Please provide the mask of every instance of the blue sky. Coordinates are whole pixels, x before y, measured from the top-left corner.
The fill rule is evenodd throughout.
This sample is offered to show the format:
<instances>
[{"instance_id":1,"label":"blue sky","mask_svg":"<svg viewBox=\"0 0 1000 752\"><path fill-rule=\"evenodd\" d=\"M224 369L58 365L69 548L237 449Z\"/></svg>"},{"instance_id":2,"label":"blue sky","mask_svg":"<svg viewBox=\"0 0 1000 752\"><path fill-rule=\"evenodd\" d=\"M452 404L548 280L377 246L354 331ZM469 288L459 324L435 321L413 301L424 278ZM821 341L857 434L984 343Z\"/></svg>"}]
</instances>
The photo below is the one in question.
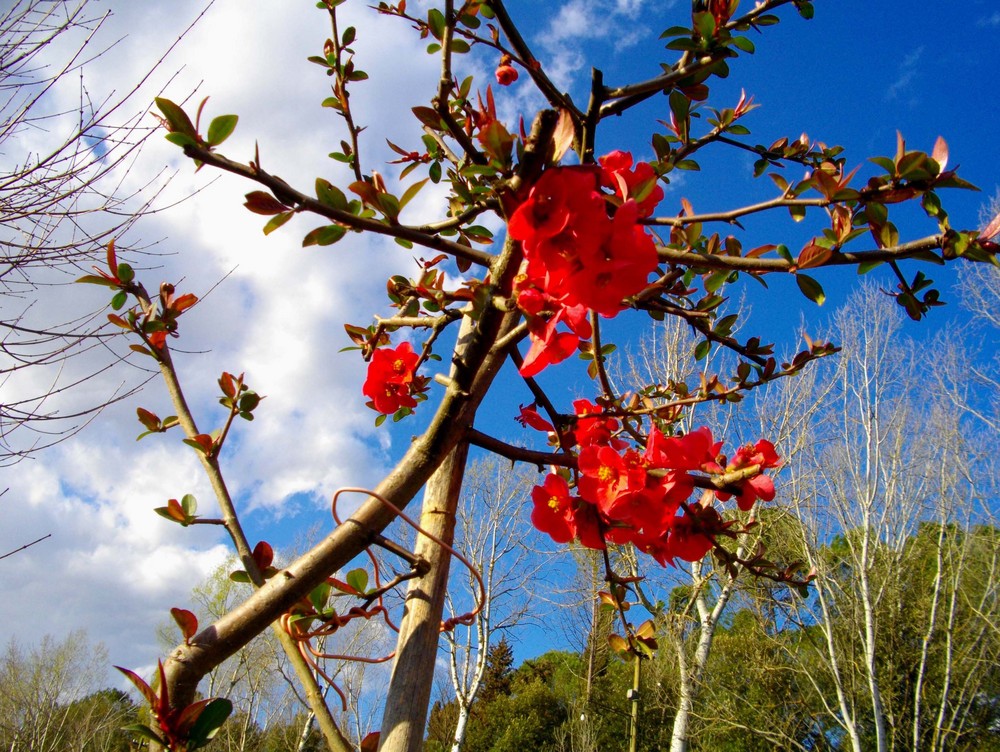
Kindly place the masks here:
<instances>
[{"instance_id":1,"label":"blue sky","mask_svg":"<svg viewBox=\"0 0 1000 752\"><path fill-rule=\"evenodd\" d=\"M245 509L249 535L286 547L314 524L326 525L325 501L338 485L373 485L421 424L420 418L377 432L359 394L364 368L356 354L341 354L343 322L366 323L372 313L385 314L384 279L411 266L394 244L367 238L324 250L299 248L299 238L316 223L300 221L265 239L260 221L240 206L248 186L233 178L193 172L175 148L154 137L126 184L138 185L164 167L178 172L163 194L166 201L200 193L139 225L137 232L164 253L143 276L178 281L200 295L229 275L185 320L181 371L206 427L214 422L215 379L220 370L246 371L248 382L267 397L253 426L241 427L226 459L230 482ZM188 449L155 437L136 444L135 406L169 414L163 390L151 385L139 399L109 410L77 438L15 468L3 481L11 487L0 510L0 553L51 531L54 538L0 564L6 592L0 643L13 636L30 643L39 630L59 635L81 626L109 644L114 663L148 668L159 654L154 630L225 554L224 542L210 530L182 530L160 520L150 509L191 491L209 505L210 494ZM732 107L743 88L761 106L744 121L761 143L801 134L845 146L849 165L894 152L897 129L913 148L929 151L939 135L950 144L950 162L983 193L952 191L943 196L956 227L971 228L1000 180L994 93L1000 69L1000 15L991 3L820 2L812 22L782 8L783 23L754 38L758 52L733 62L731 79L717 84L709 103ZM132 103L139 110L160 93L180 102L192 92L210 96L208 113L238 112L242 122L223 152L246 160L258 140L265 165L307 190L318 174L340 181L347 177L325 156L343 135L334 116L317 105L328 94L326 78L304 58L318 52L327 33L310 1L219 0ZM660 29L687 20L686 4L640 0L574 0L548 3L510 2L510 9L545 68L583 103L591 64L601 67L609 84L657 74L659 60L673 60L657 39ZM378 19L361 3L350 2L344 11L359 28L358 62L371 76L351 101L368 127L363 143L373 167L391 158L383 139L406 145L415 135L407 110L430 99L437 67L405 24ZM117 47L84 70L94 94L125 90L199 11L200 2L159 3L100 0L96 7L113 12L103 32L106 43L122 37ZM785 348L796 346L801 313L815 332L855 282L853 270L822 274L829 300L822 310L802 298L791 280L773 281L768 298L752 297L754 323ZM751 180L747 160L720 155L722 161L672 183L660 211L675 214L682 196L704 211L729 208L773 195L770 180ZM601 131L599 152L620 148L649 159L649 130L667 114L664 98L657 98ZM796 226L785 216L749 223L745 245L774 241L800 245L824 225L819 215ZM513 437L515 405L531 398L508 377L485 423L500 436ZM530 117L540 102L523 80L497 94L502 115ZM90 289L64 291L49 306L88 311L100 303ZM142 375L117 370L89 393L68 395L65 409ZM932 234L936 226L918 211L898 221L904 240ZM39 597L59 593L62 619L38 618ZM935 331L959 314L953 305L911 331ZM496 60L472 56L466 65L486 85ZM438 216L437 196L425 191L414 211ZM562 396L587 394L587 384L567 383ZM949 288L950 274L934 269L930 275Z\"/></svg>"}]
</instances>

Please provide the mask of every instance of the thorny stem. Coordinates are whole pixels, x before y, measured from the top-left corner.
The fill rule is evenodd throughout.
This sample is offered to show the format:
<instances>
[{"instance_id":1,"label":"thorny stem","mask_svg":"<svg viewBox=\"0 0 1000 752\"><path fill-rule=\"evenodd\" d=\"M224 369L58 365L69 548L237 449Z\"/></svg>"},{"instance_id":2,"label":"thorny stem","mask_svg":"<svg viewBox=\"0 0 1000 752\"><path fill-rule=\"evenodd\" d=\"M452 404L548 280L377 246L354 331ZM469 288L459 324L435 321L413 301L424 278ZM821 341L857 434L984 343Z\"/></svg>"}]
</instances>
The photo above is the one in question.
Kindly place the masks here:
<instances>
[{"instance_id":1,"label":"thorny stem","mask_svg":"<svg viewBox=\"0 0 1000 752\"><path fill-rule=\"evenodd\" d=\"M220 468L217 453L198 452L200 460L208 478L223 516L221 520L203 521L203 524L220 524L226 528L248 576L255 588L259 589L265 584L265 580L254 558ZM315 677L294 641L275 621L271 626L305 690L308 703L317 720L330 749L336 752L348 752L350 747L329 711ZM201 434L186 400L166 341L161 348L152 347L143 334L143 339L153 352L178 419L187 438L192 439ZM140 284L134 283L128 288L136 297L143 312L149 317L155 312L155 304ZM227 428L233 417L231 410Z\"/></svg>"},{"instance_id":2,"label":"thorny stem","mask_svg":"<svg viewBox=\"0 0 1000 752\"><path fill-rule=\"evenodd\" d=\"M342 106L338 111L346 122L351 142L352 156L351 163L356 178L359 182L364 179L360 164L359 140L358 136L362 129L357 128L354 122L350 107L349 99L350 95L347 86L347 79L343 76L344 68L342 57L343 51L337 21L336 6L329 4L327 10L330 17L332 32L332 41L337 63L334 91Z\"/></svg>"}]
</instances>

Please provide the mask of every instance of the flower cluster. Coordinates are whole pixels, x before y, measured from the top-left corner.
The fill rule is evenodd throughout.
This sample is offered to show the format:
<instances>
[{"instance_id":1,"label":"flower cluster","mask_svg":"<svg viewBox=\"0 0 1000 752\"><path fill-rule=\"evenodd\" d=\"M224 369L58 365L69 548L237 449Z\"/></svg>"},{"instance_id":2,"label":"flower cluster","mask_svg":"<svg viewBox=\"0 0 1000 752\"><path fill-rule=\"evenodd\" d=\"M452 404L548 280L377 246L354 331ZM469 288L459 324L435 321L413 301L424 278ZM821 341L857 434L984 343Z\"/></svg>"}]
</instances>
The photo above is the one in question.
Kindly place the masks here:
<instances>
[{"instance_id":1,"label":"flower cluster","mask_svg":"<svg viewBox=\"0 0 1000 752\"><path fill-rule=\"evenodd\" d=\"M528 316L532 344L520 372L524 376L534 376L548 365L563 361L575 351L580 340L591 337L590 310L609 318L624 309L623 300L641 291L659 262L652 237L637 220L650 215L663 195L651 166L642 162L633 169L632 155L615 151L600 160L600 166L557 167L545 171L507 223L510 236L522 244L525 261L517 282L518 304ZM614 196L601 191L602 186L614 189ZM559 330L560 323L570 331Z\"/></svg>"},{"instance_id":2,"label":"flower cluster","mask_svg":"<svg viewBox=\"0 0 1000 752\"><path fill-rule=\"evenodd\" d=\"M690 472L738 478L732 485L739 486L738 507L747 511L758 497L767 501L774 499L774 484L762 471L780 464L772 444L763 440L738 450L731 464L720 455L721 442L716 442L708 428L702 427L683 436L669 438L654 426L641 453L617 437L619 420L604 415L600 407L584 399L574 402L577 418L570 442L578 447L576 482L577 497L572 495L567 478L557 473L548 475L543 485L533 488L532 524L560 543L575 539L588 548L603 548L606 542L632 544L664 565L676 558L692 561L702 558L712 547L715 534L724 532L727 526L712 505L713 495L723 501L732 495L723 491L706 492L697 504L685 504L695 488Z\"/></svg>"},{"instance_id":3,"label":"flower cluster","mask_svg":"<svg viewBox=\"0 0 1000 752\"><path fill-rule=\"evenodd\" d=\"M375 350L369 363L367 377L363 387L363 394L371 400L366 404L381 414L392 414L403 408L413 409L417 403L415 397L426 390L426 378L416 376L415 372L419 362L419 356L408 342L403 342L394 349L382 348Z\"/></svg>"}]
</instances>

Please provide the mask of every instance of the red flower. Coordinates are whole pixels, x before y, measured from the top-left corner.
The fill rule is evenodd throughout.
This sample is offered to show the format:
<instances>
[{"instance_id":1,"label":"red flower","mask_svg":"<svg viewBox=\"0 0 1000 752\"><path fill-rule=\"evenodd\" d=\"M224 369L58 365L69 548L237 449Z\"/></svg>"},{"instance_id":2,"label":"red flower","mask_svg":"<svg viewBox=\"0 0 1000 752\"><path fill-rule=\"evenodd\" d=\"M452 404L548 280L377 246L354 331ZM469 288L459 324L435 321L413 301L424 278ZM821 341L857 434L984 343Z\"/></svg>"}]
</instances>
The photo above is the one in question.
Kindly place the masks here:
<instances>
[{"instance_id":1,"label":"red flower","mask_svg":"<svg viewBox=\"0 0 1000 752\"><path fill-rule=\"evenodd\" d=\"M532 523L539 530L548 534L556 543L565 543L577 538L580 544L588 548L599 549L605 548L600 522L596 509L591 505L571 496L567 482L563 477L556 474L549 474L542 486L535 486L532 492L534 507L531 516Z\"/></svg>"},{"instance_id":2,"label":"red flower","mask_svg":"<svg viewBox=\"0 0 1000 752\"><path fill-rule=\"evenodd\" d=\"M517 422L526 427L530 427L538 431L551 432L555 430L552 424L545 420L538 414L536 403L532 402L529 406L520 405L520 415L516 418Z\"/></svg>"},{"instance_id":3,"label":"red flower","mask_svg":"<svg viewBox=\"0 0 1000 752\"><path fill-rule=\"evenodd\" d=\"M653 240L638 223L640 206L626 194L612 217L608 215L610 197L600 191L601 171L593 165L547 169L532 188L527 198L509 218L508 231L511 237L521 243L526 261L516 287L519 307L531 318L549 311L556 318L531 325L532 346L521 372L525 376L535 375L546 366L568 358L581 338L590 338L590 325L585 323L588 309L610 318L623 309L622 301L643 289L659 261ZM644 202L653 197L650 189L635 187L632 191ZM576 339L566 332L556 332L555 322L561 320L569 327ZM623 167L623 175L634 175Z\"/></svg>"},{"instance_id":4,"label":"red flower","mask_svg":"<svg viewBox=\"0 0 1000 752\"><path fill-rule=\"evenodd\" d=\"M532 524L539 530L546 533L557 543L566 543L576 538L576 526L574 522L573 503L566 480L561 476L549 473L542 486L535 486L531 493L534 506L531 516Z\"/></svg>"},{"instance_id":5,"label":"red flower","mask_svg":"<svg viewBox=\"0 0 1000 752\"><path fill-rule=\"evenodd\" d=\"M498 84L504 86L508 86L518 79L518 71L512 66L508 64L502 64L497 67L495 74Z\"/></svg>"},{"instance_id":6,"label":"red flower","mask_svg":"<svg viewBox=\"0 0 1000 752\"><path fill-rule=\"evenodd\" d=\"M623 202L629 199L635 200L638 205L639 216L646 217L653 215L656 205L664 198L664 192L651 165L642 161L632 169L633 159L630 153L619 151L614 151L598 160L603 168L601 184L613 189Z\"/></svg>"},{"instance_id":7,"label":"red flower","mask_svg":"<svg viewBox=\"0 0 1000 752\"><path fill-rule=\"evenodd\" d=\"M382 414L392 414L402 407L412 408L416 406L416 401L413 397L415 372L419 357L408 342L403 342L394 349L384 348L375 350L369 363L367 377L363 387L363 394L371 399L369 406Z\"/></svg>"},{"instance_id":8,"label":"red flower","mask_svg":"<svg viewBox=\"0 0 1000 752\"><path fill-rule=\"evenodd\" d=\"M681 437L667 437L654 427L650 434L644 454L651 467L678 469L676 470L701 470L714 473L723 473L716 460L723 444L714 441L710 429L702 427Z\"/></svg>"},{"instance_id":9,"label":"red flower","mask_svg":"<svg viewBox=\"0 0 1000 752\"><path fill-rule=\"evenodd\" d=\"M725 470L729 472L756 466L759 471L780 466L781 462L771 442L761 439L755 444L741 446ZM772 479L761 472L743 481L740 492L737 497L737 506L743 511L749 511L757 499L772 501L775 496L775 487ZM721 500L727 500L731 495L717 492L717 497Z\"/></svg>"},{"instance_id":10,"label":"red flower","mask_svg":"<svg viewBox=\"0 0 1000 752\"><path fill-rule=\"evenodd\" d=\"M625 459L609 446L587 445L580 453L578 463L582 475L579 480L579 491L584 499L596 505L603 515L615 518L613 512L618 499L629 491L629 474Z\"/></svg>"}]
</instances>

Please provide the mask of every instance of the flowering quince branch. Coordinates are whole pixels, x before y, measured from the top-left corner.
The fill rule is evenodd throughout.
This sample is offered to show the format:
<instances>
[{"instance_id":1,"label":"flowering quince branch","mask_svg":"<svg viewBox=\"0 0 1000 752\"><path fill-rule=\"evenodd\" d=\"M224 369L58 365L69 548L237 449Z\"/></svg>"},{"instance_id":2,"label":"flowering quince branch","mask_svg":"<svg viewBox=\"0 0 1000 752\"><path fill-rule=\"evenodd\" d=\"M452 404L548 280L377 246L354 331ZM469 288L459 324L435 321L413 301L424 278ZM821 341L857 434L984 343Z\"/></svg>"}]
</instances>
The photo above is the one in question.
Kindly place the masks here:
<instances>
[{"instance_id":1,"label":"flowering quince branch","mask_svg":"<svg viewBox=\"0 0 1000 752\"><path fill-rule=\"evenodd\" d=\"M135 309L130 309L124 317L109 313L109 322L139 336L145 345L131 345L132 350L156 360L177 414L162 421L154 414L140 408L137 414L147 433L164 431L179 424L187 437L182 441L197 451L222 513L222 519L205 519L196 517L197 500L188 493L181 501L169 500L167 506L155 509L160 516L184 526L199 524L218 524L225 528L245 568L243 576L256 587L262 587L267 577L276 572L271 565L270 547L263 542L251 550L223 476L218 456L237 415L250 422L262 398L245 385L243 375L236 377L225 371L218 381L222 394L219 403L229 411L223 428L213 436L200 432L187 402L172 359L166 336L178 337L177 318L197 302L195 295L175 296L174 286L167 283L161 284L159 308L134 276L133 269L116 261L113 241L108 244L108 273L98 270L98 277L86 276L77 281L104 285L116 290L111 305L116 310L123 309L130 295L136 299ZM162 707L169 707L168 684L160 664L162 694L154 700L162 706L160 710L150 701L163 734L162 738L151 731L147 734L137 727L136 732L172 750L194 749L208 742L229 713L221 714L222 704L200 724L197 714L208 702L190 704L177 720ZM329 712L320 689L294 642L275 627L281 644L306 692L306 696L331 749L347 750L348 746ZM141 680L131 672L121 669L142 691ZM190 635L185 635L185 647L191 647Z\"/></svg>"},{"instance_id":2,"label":"flowering quince branch","mask_svg":"<svg viewBox=\"0 0 1000 752\"><path fill-rule=\"evenodd\" d=\"M665 30L666 48L679 54L657 78L608 88L595 70L586 112L554 87L500 0L451 1L408 15L405 0L376 9L410 22L442 62L431 105L412 109L423 132L418 146L390 144L400 188L373 170L363 170L358 157L361 131L349 106L348 85L364 78L353 62L354 30L337 24L337 0L324 0L334 34L313 62L328 68L334 95L323 103L342 114L350 137L331 157L350 166L353 180L344 192L322 177L308 194L262 168L258 150L246 165L223 156L215 149L235 126L235 115L213 120L206 137L173 102L158 100L171 137L194 162L240 175L267 189L247 193L246 208L268 218L263 232L273 233L297 214L320 216L326 223L304 235L303 246L332 246L352 232L373 232L441 254L425 261L413 279L396 274L386 284L393 315L345 331L369 365L361 394L380 416L401 420L431 398L437 403L426 430L409 444L403 457L355 513L307 553L278 572L262 545L236 544L256 590L245 603L177 647L163 668L174 703L189 703L202 676L275 620L307 669L325 654L308 645L357 618L388 618L380 598L385 589L409 579L411 588L430 582L427 603L441 595L453 549L449 533L417 537L425 555L404 556L412 571L382 586L377 566L371 591L364 570L353 570L341 584L332 575L374 544L402 553L383 532L426 483L425 508L444 521L454 516L468 444L550 469L531 493L532 523L556 541L602 550L610 589L601 599L618 612L626 634L616 645L634 656L647 656L656 647L652 620L635 627L625 618L628 591L638 592L639 581L613 572L608 548L630 546L663 566L714 554L733 575L740 568L797 587L796 565L782 569L756 554L730 553L721 542L749 531L738 515L777 497L769 472L780 465L776 449L765 439L740 447L727 459L709 428L680 432L686 408L704 401L738 402L752 388L791 375L837 347L814 341L781 366L759 337L737 340L737 314L724 315L725 287L744 274L793 273L803 294L821 304L823 288L807 271L851 263L865 272L886 261L899 282L896 301L917 319L940 302L926 277L904 278L896 259L994 261L996 227L977 232L953 230L937 194L940 189L970 187L946 169L948 149L940 139L930 154L908 150L900 136L895 156L871 160L882 171L857 188L838 147L782 137L767 147L742 142L754 99L743 94L735 105L718 110L706 106L711 78L728 74L728 61L755 48L745 33L779 21L770 11L791 4L808 19L813 6L805 0L765 0L738 17L736 0L705 0L696 6L689 26ZM682 317L700 337L692 356L704 360L714 346L731 351L737 362L730 383L704 371L697 382L641 385L617 395L605 367L615 345L602 341L602 319L640 315ZM754 176L768 175L778 189L777 199L699 215L685 198L671 217L655 217L673 170L695 170L709 143L755 154ZM448 619L429 605L404 618L383 729L385 750L418 750L421 740L402 728L422 729L425 710L409 691L428 688L439 624L469 623L475 614ZM551 451L515 448L476 429L477 412L500 368L510 359L533 397L517 420L542 434ZM595 159L594 144L600 122L658 93L665 93L670 117L652 137L653 161L645 163L618 149ZM555 109L538 112L528 133L500 122L492 85L480 92L456 73L461 56L486 47L499 85L534 85ZM795 222L825 212L818 233L796 254L780 243L744 250L739 238L702 231L710 221L739 226L740 217L766 211L787 211ZM170 371L166 334L176 335L176 318L196 301L161 288L161 312L147 305L114 323L143 337L141 349ZM247 396L240 376L219 380L230 416L217 436L199 434L186 407L176 410L187 439L218 478L218 452ZM575 354L587 361L596 396L560 411L543 387L543 378ZM401 212L428 181L449 188L445 218L412 226L400 223ZM901 242L887 207L916 198L938 226L937 235ZM136 289L129 271L110 263L89 280L115 289L116 311ZM420 370L438 358L442 332L460 322L447 374L422 375ZM195 521L193 503L171 501L162 514L183 525ZM332 591L363 600L341 615L327 606ZM477 220L490 212L507 228L502 245ZM793 183L780 173L788 165L807 168L805 178ZM873 251L846 250L864 234L875 240ZM146 431L163 432L168 423L146 415ZM427 176L404 186L403 179L418 169ZM571 147L580 164L560 164ZM703 116L708 128L691 130ZM736 512L721 513L730 500Z\"/></svg>"}]
</instances>

